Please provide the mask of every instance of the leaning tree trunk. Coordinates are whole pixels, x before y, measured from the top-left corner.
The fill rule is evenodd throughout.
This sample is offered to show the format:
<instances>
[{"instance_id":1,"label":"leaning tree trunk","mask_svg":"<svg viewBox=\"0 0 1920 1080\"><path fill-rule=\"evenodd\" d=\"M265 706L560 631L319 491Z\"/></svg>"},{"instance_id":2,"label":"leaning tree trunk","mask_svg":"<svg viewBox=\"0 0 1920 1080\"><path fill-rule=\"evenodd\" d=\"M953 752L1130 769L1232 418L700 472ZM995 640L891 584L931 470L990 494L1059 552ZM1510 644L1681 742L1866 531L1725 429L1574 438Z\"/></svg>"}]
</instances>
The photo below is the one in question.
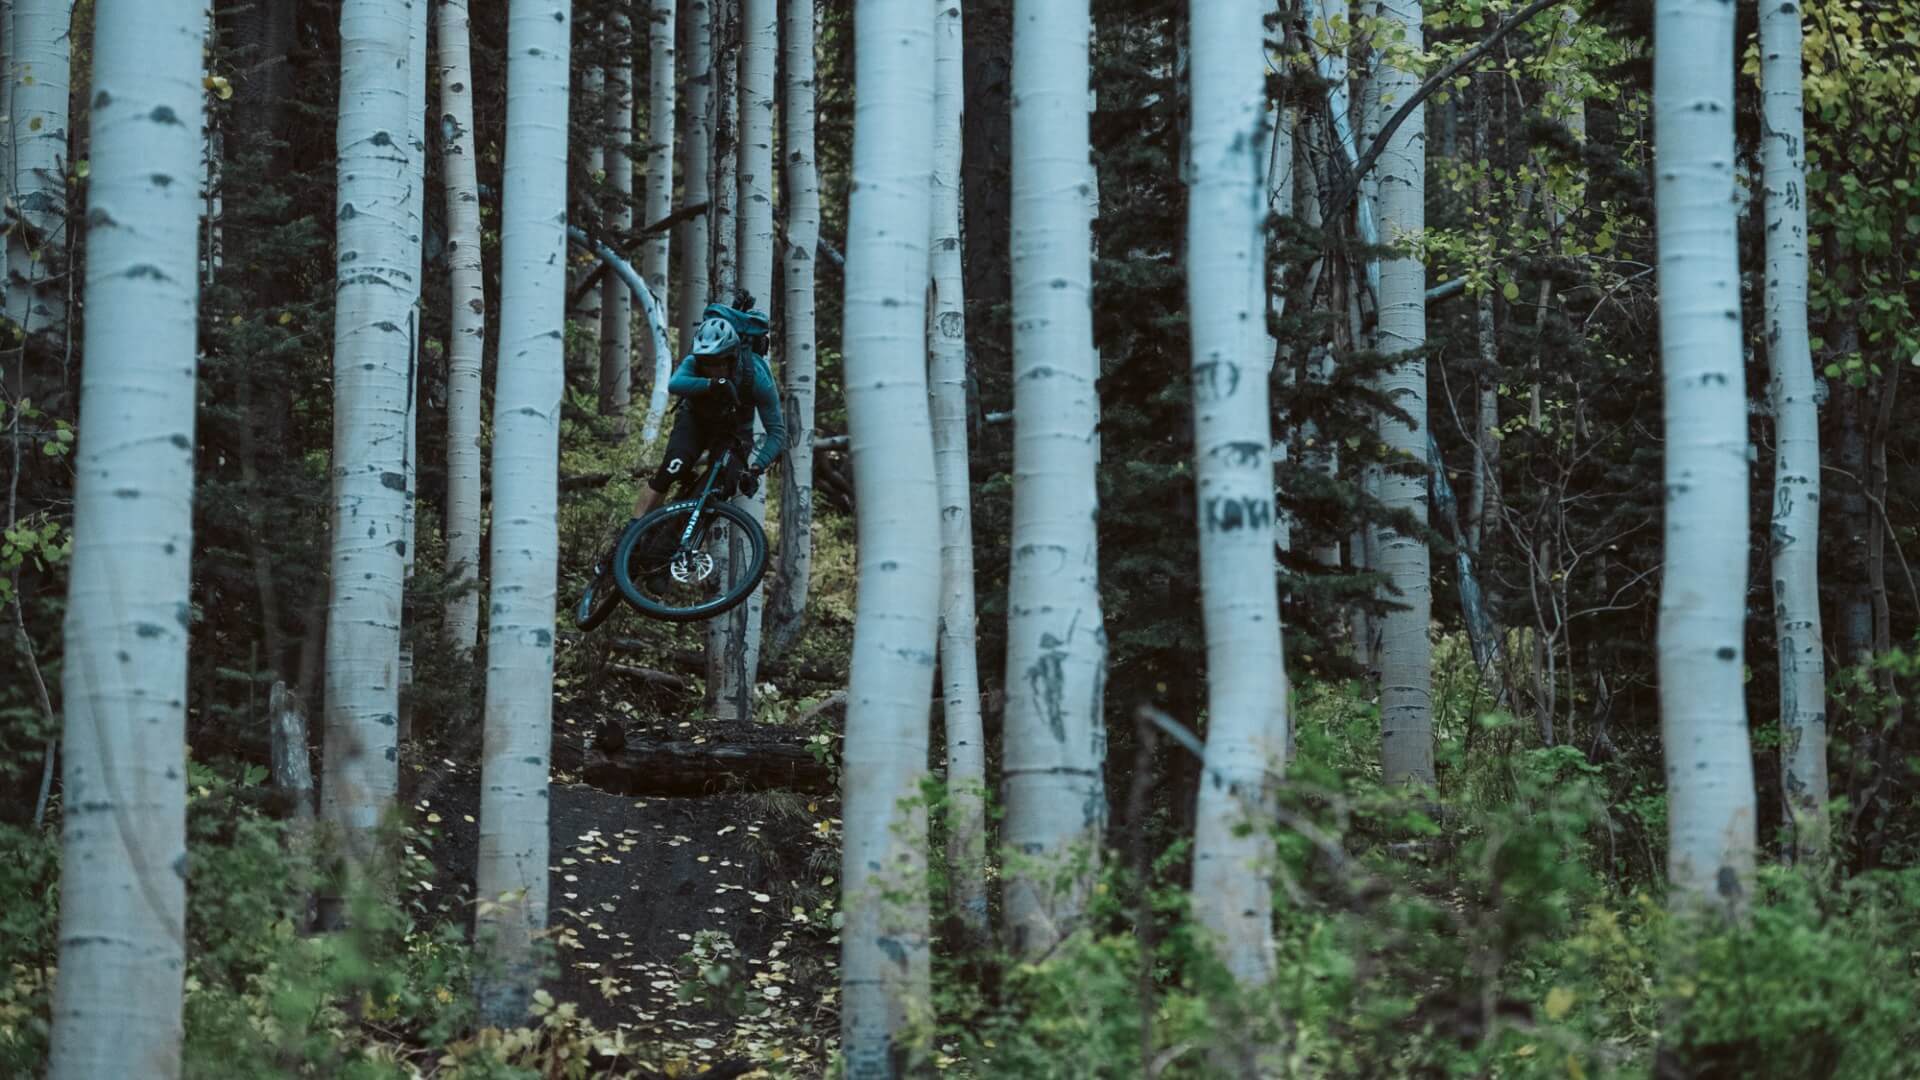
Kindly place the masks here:
<instances>
[{"instance_id":1,"label":"leaning tree trunk","mask_svg":"<svg viewBox=\"0 0 1920 1080\"><path fill-rule=\"evenodd\" d=\"M413 170L408 110L409 14L404 0L343 0L341 12L342 67L337 142L338 166L334 360L333 516L330 565L332 582L325 645L322 813L341 833L350 860L371 856L377 827L397 796L398 671L405 557L407 416L409 403L411 286L421 267L418 235L408 236L403 223ZM322 922L333 923L339 911L330 906Z\"/></svg>"},{"instance_id":2,"label":"leaning tree trunk","mask_svg":"<svg viewBox=\"0 0 1920 1080\"><path fill-rule=\"evenodd\" d=\"M1188 209L1188 301L1192 331L1195 461L1203 617L1207 646L1208 719L1203 778L1196 808L1192 902L1196 920L1240 985L1263 986L1272 976L1271 837L1262 814L1267 766L1285 750L1284 719L1275 726L1276 701L1285 709L1275 556L1274 494L1265 345L1265 199L1259 155L1266 118L1264 56L1248 43L1262 39L1263 0L1215 0L1192 8L1191 182Z\"/></svg>"},{"instance_id":3,"label":"leaning tree trunk","mask_svg":"<svg viewBox=\"0 0 1920 1080\"><path fill-rule=\"evenodd\" d=\"M926 765L939 606L938 501L926 392L924 353L934 86L931 4L924 0L856 0L855 15L856 104L844 319L845 383L856 491L856 528L861 554L844 757L842 987L842 1047L849 1080L916 1074L907 1043L896 1041L908 1019L930 1010L925 809L918 796Z\"/></svg>"},{"instance_id":4,"label":"leaning tree trunk","mask_svg":"<svg viewBox=\"0 0 1920 1080\"><path fill-rule=\"evenodd\" d=\"M676 0L651 0L647 39L649 47L648 161L644 200L646 224L651 227L667 218L672 212L676 69L675 28ZM642 435L643 441L651 444L657 437L668 405L668 385L674 360L670 351L655 344L648 348L654 370ZM671 230L662 230L645 239L642 255L642 272L662 311L669 305Z\"/></svg>"},{"instance_id":5,"label":"leaning tree trunk","mask_svg":"<svg viewBox=\"0 0 1920 1080\"><path fill-rule=\"evenodd\" d=\"M683 139L681 165L683 206L691 207L710 204L711 136L710 104L713 87L713 56L711 30L711 0L688 0L687 16L682 25L686 36L684 49ZM680 237L679 312L680 342L683 350L691 341L709 292L709 249L713 215L711 207L687 220Z\"/></svg>"},{"instance_id":6,"label":"leaning tree trunk","mask_svg":"<svg viewBox=\"0 0 1920 1080\"><path fill-rule=\"evenodd\" d=\"M14 0L11 56L12 196L16 221L9 230L6 314L25 334L65 334L68 313L63 275L67 230L67 171L71 164L69 142L69 102L71 71L71 36L74 0Z\"/></svg>"},{"instance_id":7,"label":"leaning tree trunk","mask_svg":"<svg viewBox=\"0 0 1920 1080\"><path fill-rule=\"evenodd\" d=\"M1755 854L1755 794L1743 692L1743 639L1748 556L1748 434L1741 329L1734 179L1733 89L1734 8L1720 0L1656 0L1654 80L1656 212L1666 427L1664 560L1658 634L1659 691L1668 784L1670 884L1682 905L1739 911L1751 893Z\"/></svg>"},{"instance_id":8,"label":"leaning tree trunk","mask_svg":"<svg viewBox=\"0 0 1920 1080\"><path fill-rule=\"evenodd\" d=\"M815 309L816 248L820 230L819 174L815 158L815 15L812 3L789 3L786 13L783 155L787 165L786 216L783 274L785 293L783 371L784 395L783 416L790 439L782 474L778 565L766 645L768 654L777 658L788 650L804 625L812 565L813 475L812 455L815 415L816 342Z\"/></svg>"},{"instance_id":9,"label":"leaning tree trunk","mask_svg":"<svg viewBox=\"0 0 1920 1080\"><path fill-rule=\"evenodd\" d=\"M985 752L977 662L967 406L967 358L960 199L963 116L963 17L961 0L939 0L935 23L935 95L932 235L931 410L940 507L942 589L939 650L946 743L947 853L950 903L972 948L984 948L990 936L986 879Z\"/></svg>"},{"instance_id":10,"label":"leaning tree trunk","mask_svg":"<svg viewBox=\"0 0 1920 1080\"><path fill-rule=\"evenodd\" d=\"M1829 797L1824 662L1818 587L1818 513L1821 489L1818 421L1807 317L1807 258L1800 8L1794 0L1763 4L1760 16L1765 212L1767 337L1776 432L1775 474L1771 548L1779 664L1782 792L1797 859L1818 859L1826 845L1826 805Z\"/></svg>"},{"instance_id":11,"label":"leaning tree trunk","mask_svg":"<svg viewBox=\"0 0 1920 1080\"><path fill-rule=\"evenodd\" d=\"M1015 427L1004 760L1007 815L1003 839L1023 864L1007 868L1006 918L1015 949L1028 957L1045 952L1076 927L1089 896L1106 809L1102 772L1106 738L1101 708L1107 645L1098 589L1096 514L1097 367L1092 346L1088 144L1089 12L1087 0L1017 0L1014 11L1012 224Z\"/></svg>"},{"instance_id":12,"label":"leaning tree trunk","mask_svg":"<svg viewBox=\"0 0 1920 1080\"><path fill-rule=\"evenodd\" d=\"M611 420L612 437L622 441L629 431L632 361L632 295L625 284L610 273L602 278L600 313L599 413ZM618 236L632 229L633 170L629 150L632 140L633 96L633 65L625 58L605 72L604 126L607 140L604 156L606 188L612 204L606 212L607 227ZM615 35L625 38L631 29L626 15L615 16Z\"/></svg>"},{"instance_id":13,"label":"leaning tree trunk","mask_svg":"<svg viewBox=\"0 0 1920 1080\"><path fill-rule=\"evenodd\" d=\"M91 318L82 369L69 595L65 622L62 869L59 911L59 974L54 991L49 1076L54 1080L180 1075L186 926L186 720L197 337L198 173L204 125L204 11L197 6L136 0L97 0L85 300Z\"/></svg>"},{"instance_id":14,"label":"leaning tree trunk","mask_svg":"<svg viewBox=\"0 0 1920 1080\"><path fill-rule=\"evenodd\" d=\"M1376 529L1379 570L1393 590L1395 607L1380 619L1382 770L1387 783L1434 785L1430 621L1431 595L1429 552L1424 538L1383 526ZM1416 108L1391 136L1379 160L1379 216L1385 239L1404 248L1419 241L1425 226L1425 128L1423 108ZM1409 252L1381 260L1377 348L1386 355L1408 353L1425 348L1425 267L1416 253ZM1376 422L1382 441L1396 461L1425 465L1427 454L1426 362L1423 356L1413 356L1394 365L1380 380L1380 389L1412 422L1381 414ZM1382 470L1379 482L1383 509L1407 513L1424 525L1427 511L1425 467L1414 471ZM1420 0L1382 0L1381 15L1402 32L1401 43L1418 51L1422 42ZM1383 62L1375 78L1383 102L1405 102L1415 93L1421 80L1413 71Z\"/></svg>"},{"instance_id":15,"label":"leaning tree trunk","mask_svg":"<svg viewBox=\"0 0 1920 1080\"><path fill-rule=\"evenodd\" d=\"M769 308L773 283L773 127L775 64L779 38L779 23L774 0L742 0L737 9L740 32L737 90L737 190L736 245L739 288L753 296L757 305ZM718 686L712 689L718 719L750 719L752 687L757 683L765 594L757 585L745 603L710 624L718 633ZM765 487L743 501L754 520L765 522ZM734 549L730 557L734 563L743 560L745 551ZM729 567L730 578L739 570Z\"/></svg>"},{"instance_id":16,"label":"leaning tree trunk","mask_svg":"<svg viewBox=\"0 0 1920 1080\"><path fill-rule=\"evenodd\" d=\"M447 561L453 592L446 609L447 637L457 650L470 651L477 645L481 527L481 450L482 370L485 347L486 313L474 134L468 0L443 0L439 12L441 123L452 303L448 354L447 545Z\"/></svg>"},{"instance_id":17,"label":"leaning tree trunk","mask_svg":"<svg viewBox=\"0 0 1920 1080\"><path fill-rule=\"evenodd\" d=\"M477 894L484 902L476 917L476 933L498 973L484 981L479 994L481 1015L503 1026L523 1020L540 971L534 941L546 928L548 880L548 805L557 559L557 483L560 411L564 390L564 346L554 331L565 316L567 116L570 36L568 0L511 0L508 33L506 169L501 220L502 261L501 342L496 386L493 461L494 504Z\"/></svg>"}]
</instances>

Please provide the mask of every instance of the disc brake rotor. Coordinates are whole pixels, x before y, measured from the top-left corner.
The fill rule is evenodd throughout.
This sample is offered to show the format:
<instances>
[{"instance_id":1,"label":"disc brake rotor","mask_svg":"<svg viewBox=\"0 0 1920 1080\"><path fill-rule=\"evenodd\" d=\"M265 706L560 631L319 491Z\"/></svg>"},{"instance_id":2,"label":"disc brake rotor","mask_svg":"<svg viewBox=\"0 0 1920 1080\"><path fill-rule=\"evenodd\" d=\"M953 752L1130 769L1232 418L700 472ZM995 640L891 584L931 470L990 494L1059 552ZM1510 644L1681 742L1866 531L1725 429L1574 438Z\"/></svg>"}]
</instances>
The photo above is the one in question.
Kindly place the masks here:
<instances>
[{"instance_id":1,"label":"disc brake rotor","mask_svg":"<svg viewBox=\"0 0 1920 1080\"><path fill-rule=\"evenodd\" d=\"M714 572L716 564L712 556L704 551L683 552L676 555L670 567L670 572L675 581L682 585L693 585L707 580Z\"/></svg>"}]
</instances>

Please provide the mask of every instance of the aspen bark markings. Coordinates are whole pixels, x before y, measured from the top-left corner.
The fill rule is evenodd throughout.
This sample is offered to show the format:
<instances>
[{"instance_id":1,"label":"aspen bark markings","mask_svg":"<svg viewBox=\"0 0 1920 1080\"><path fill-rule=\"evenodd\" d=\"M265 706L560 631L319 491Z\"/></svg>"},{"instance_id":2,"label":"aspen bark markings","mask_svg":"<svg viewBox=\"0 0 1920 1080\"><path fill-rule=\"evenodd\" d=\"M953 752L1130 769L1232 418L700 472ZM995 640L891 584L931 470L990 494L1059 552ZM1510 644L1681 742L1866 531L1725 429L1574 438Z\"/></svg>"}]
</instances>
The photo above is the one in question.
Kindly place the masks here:
<instances>
[{"instance_id":1,"label":"aspen bark markings","mask_svg":"<svg viewBox=\"0 0 1920 1080\"><path fill-rule=\"evenodd\" d=\"M1775 0L1760 7L1765 232L1767 351L1771 367L1776 443L1771 549L1781 715L1780 781L1797 858L1816 858L1826 846L1826 805L1829 799L1824 658L1818 587L1818 514L1821 490L1818 420L1807 318L1807 217L1805 187L1801 12L1797 0Z\"/></svg>"},{"instance_id":2,"label":"aspen bark markings","mask_svg":"<svg viewBox=\"0 0 1920 1080\"><path fill-rule=\"evenodd\" d=\"M1015 482L1009 578L1004 841L1022 864L1008 866L1005 914L1014 948L1028 957L1045 952L1077 925L1091 889L1107 807L1102 769L1107 744L1102 710L1107 644L1098 588L1096 509L1097 368L1092 344L1088 109L1090 29L1088 0L1017 0L1014 8L1012 229L1015 427ZM1071 859L1084 869L1061 876L1061 867Z\"/></svg>"},{"instance_id":3,"label":"aspen bark markings","mask_svg":"<svg viewBox=\"0 0 1920 1080\"><path fill-rule=\"evenodd\" d=\"M547 922L549 837L548 800L557 561L557 485L560 412L565 388L563 322L565 315L567 124L569 64L570 33L568 0L513 0L509 13L507 155L501 219L502 277L500 358L496 380L493 461L494 504L479 848L476 869L476 934L499 969L478 988L480 1013L489 1023L506 1024L522 1020L539 974L534 944Z\"/></svg>"},{"instance_id":4,"label":"aspen bark markings","mask_svg":"<svg viewBox=\"0 0 1920 1080\"><path fill-rule=\"evenodd\" d=\"M1662 732L1669 796L1669 882L1680 905L1740 911L1751 896L1755 856L1755 793L1742 682L1748 546L1748 432L1738 288L1733 129L1734 7L1725 0L1656 0L1654 61L1655 177L1661 339L1666 425L1664 558L1657 643Z\"/></svg>"},{"instance_id":5,"label":"aspen bark markings","mask_svg":"<svg viewBox=\"0 0 1920 1080\"><path fill-rule=\"evenodd\" d=\"M59 978L55 981L48 1075L54 1080L180 1075L186 926L186 709L192 542L200 200L196 183L204 128L204 12L196 7L131 0L99 0L96 16L85 298L91 317L85 346L76 455L72 560L65 623L62 866L59 912Z\"/></svg>"},{"instance_id":6,"label":"aspen bark markings","mask_svg":"<svg viewBox=\"0 0 1920 1080\"><path fill-rule=\"evenodd\" d=\"M909 1018L930 1009L929 928L924 888L926 831L925 807L916 800L925 771L939 608L939 507L927 397L924 358L934 89L933 0L857 0L855 11L857 97L845 304L846 391L854 469L860 580L845 738L841 1046L850 1080L918 1073L898 1038Z\"/></svg>"},{"instance_id":7,"label":"aspen bark markings","mask_svg":"<svg viewBox=\"0 0 1920 1080\"><path fill-rule=\"evenodd\" d=\"M938 0L935 25L935 96L932 234L931 411L940 508L942 590L939 648L946 744L947 846L951 902L972 947L984 946L989 940L985 804L986 760L977 663L971 499L967 418L967 352L960 207L963 111L963 0Z\"/></svg>"}]
</instances>

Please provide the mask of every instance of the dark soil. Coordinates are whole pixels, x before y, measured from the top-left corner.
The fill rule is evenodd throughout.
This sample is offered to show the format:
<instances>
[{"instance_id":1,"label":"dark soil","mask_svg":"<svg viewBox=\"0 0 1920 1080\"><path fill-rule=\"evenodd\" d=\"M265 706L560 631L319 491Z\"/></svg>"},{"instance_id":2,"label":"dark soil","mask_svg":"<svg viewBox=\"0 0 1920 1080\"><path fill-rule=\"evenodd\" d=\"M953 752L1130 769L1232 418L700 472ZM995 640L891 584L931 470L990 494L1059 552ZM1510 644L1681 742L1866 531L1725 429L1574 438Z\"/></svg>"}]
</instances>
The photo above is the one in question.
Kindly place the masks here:
<instances>
[{"instance_id":1,"label":"dark soil","mask_svg":"<svg viewBox=\"0 0 1920 1080\"><path fill-rule=\"evenodd\" d=\"M837 894L837 799L784 792L722 793L693 798L635 798L602 792L579 781L591 741L607 722L620 722L629 736L717 742L804 741L804 734L755 725L730 730L665 709L640 709L610 693L563 692L556 705L550 816L550 916L555 956L546 989L604 1030L623 1029L650 1067L730 1061L779 1062L795 1076L819 1071L824 1041L836 1028L832 902ZM431 831L437 907L472 928L472 886L479 834L478 746L443 748L439 758L415 763L408 796L416 821ZM699 963L687 959L697 946L703 953Z\"/></svg>"}]
</instances>

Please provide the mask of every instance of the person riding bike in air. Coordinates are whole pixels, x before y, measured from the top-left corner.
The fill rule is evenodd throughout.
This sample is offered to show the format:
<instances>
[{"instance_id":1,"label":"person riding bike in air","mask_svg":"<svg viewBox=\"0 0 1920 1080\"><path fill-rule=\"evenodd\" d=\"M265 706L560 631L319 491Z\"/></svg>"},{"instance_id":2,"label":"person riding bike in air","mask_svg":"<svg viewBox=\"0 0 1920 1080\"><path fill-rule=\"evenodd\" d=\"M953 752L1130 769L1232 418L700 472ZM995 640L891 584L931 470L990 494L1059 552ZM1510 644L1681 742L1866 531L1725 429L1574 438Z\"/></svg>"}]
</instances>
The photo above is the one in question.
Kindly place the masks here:
<instances>
[{"instance_id":1,"label":"person riding bike in air","mask_svg":"<svg viewBox=\"0 0 1920 1080\"><path fill-rule=\"evenodd\" d=\"M749 460L737 488L747 496L757 491L759 478L785 448L785 431L777 389L766 359L746 347L732 317L741 313L716 305L710 305L694 336L691 350L673 374L668 386L669 393L681 399L661 462L634 504L633 519L642 518L660 503L671 485L692 474L703 456L736 441L743 445L753 445L753 420L756 412L764 429L764 438Z\"/></svg>"},{"instance_id":2,"label":"person riding bike in air","mask_svg":"<svg viewBox=\"0 0 1920 1080\"><path fill-rule=\"evenodd\" d=\"M786 448L786 434L779 398L767 361L753 346L771 333L766 314L751 310L752 298L743 294L737 308L715 303L707 305L688 352L670 379L667 391L678 399L663 459L634 503L631 517L593 564L574 617L582 630L592 630L609 617L619 596L644 613L673 621L688 617L684 594L668 600L667 591L688 586L709 590L721 582L711 577L713 559L704 552L667 566L685 537L680 522L643 524L677 482L701 488L700 478L712 473L711 485L702 487L697 503L703 507L716 500L724 505L683 515L688 524L703 519L746 526L748 549L758 553L747 574L756 583L764 569L765 536L751 516L723 504L736 494L753 495L764 472ZM722 592L727 608L740 601L753 586L750 582L737 594ZM702 457L717 463L726 456L724 470L699 469ZM755 415L764 427L764 437L753 451ZM715 601L710 595L697 604L710 608Z\"/></svg>"}]
</instances>

